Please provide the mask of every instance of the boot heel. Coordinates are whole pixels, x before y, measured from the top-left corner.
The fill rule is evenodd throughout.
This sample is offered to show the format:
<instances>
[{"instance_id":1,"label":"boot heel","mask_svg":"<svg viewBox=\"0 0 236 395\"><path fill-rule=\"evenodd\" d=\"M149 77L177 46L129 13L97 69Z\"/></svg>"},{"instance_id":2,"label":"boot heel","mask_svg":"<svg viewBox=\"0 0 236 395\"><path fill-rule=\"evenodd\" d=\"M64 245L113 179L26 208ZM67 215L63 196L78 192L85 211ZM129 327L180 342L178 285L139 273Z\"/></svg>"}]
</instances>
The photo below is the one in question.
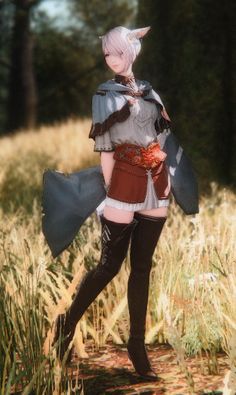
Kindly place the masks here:
<instances>
[{"instance_id":1,"label":"boot heel","mask_svg":"<svg viewBox=\"0 0 236 395\"><path fill-rule=\"evenodd\" d=\"M136 342L135 346L133 350L133 356L132 354L131 347L129 343L128 343L127 347L127 351L128 357L133 365L136 372L139 376L145 379L149 379L154 380L158 379L158 377L156 373L151 366L146 353L145 345L141 342ZM136 351L136 355L135 357L135 353Z\"/></svg>"},{"instance_id":2,"label":"boot heel","mask_svg":"<svg viewBox=\"0 0 236 395\"><path fill-rule=\"evenodd\" d=\"M53 344L55 346L58 359L62 362L66 359L65 363L69 363L73 352L69 350L67 355L68 348L74 336L76 325L86 310L98 295L119 271L123 261L126 256L132 231L138 221L134 219L131 223L117 223L109 220L102 216L101 217L102 230L101 251L101 256L99 264L93 269L87 272L79 284L76 294L70 307L66 313L58 316L55 325L55 334Z\"/></svg>"}]
</instances>

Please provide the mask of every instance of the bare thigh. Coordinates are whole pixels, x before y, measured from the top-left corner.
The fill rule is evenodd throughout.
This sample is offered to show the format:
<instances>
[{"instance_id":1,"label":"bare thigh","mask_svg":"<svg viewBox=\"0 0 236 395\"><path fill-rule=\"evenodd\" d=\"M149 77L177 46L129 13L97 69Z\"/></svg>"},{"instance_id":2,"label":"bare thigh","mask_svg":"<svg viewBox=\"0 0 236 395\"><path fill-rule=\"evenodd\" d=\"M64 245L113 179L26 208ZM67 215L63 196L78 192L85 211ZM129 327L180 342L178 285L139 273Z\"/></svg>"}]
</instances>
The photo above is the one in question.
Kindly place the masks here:
<instances>
[{"instance_id":1,"label":"bare thigh","mask_svg":"<svg viewBox=\"0 0 236 395\"><path fill-rule=\"evenodd\" d=\"M141 214L148 215L156 217L167 217L168 209L168 207L158 207L160 208L156 208L148 210L142 210L136 211Z\"/></svg>"},{"instance_id":2,"label":"bare thigh","mask_svg":"<svg viewBox=\"0 0 236 395\"><path fill-rule=\"evenodd\" d=\"M134 212L123 210L108 206L106 206L105 205L103 214L106 219L119 223L128 223L132 222L134 216Z\"/></svg>"}]
</instances>

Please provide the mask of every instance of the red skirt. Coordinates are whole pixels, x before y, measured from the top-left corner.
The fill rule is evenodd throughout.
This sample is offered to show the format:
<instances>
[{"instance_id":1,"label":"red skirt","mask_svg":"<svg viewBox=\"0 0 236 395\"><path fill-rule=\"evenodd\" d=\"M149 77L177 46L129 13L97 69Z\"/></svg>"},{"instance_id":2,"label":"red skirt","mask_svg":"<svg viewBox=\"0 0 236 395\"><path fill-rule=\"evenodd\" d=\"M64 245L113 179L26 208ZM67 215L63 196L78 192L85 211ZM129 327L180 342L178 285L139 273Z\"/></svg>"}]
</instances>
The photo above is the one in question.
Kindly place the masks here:
<instances>
[{"instance_id":1,"label":"red skirt","mask_svg":"<svg viewBox=\"0 0 236 395\"><path fill-rule=\"evenodd\" d=\"M148 176L145 168L125 162L126 161L116 160L114 166L109 187L107 192L107 196L113 199L129 203L140 203L144 202L146 196ZM159 200L167 199L169 198L170 190L170 185L168 181L168 172L166 163L163 160L160 164L150 169L153 181L154 188L157 196Z\"/></svg>"}]
</instances>

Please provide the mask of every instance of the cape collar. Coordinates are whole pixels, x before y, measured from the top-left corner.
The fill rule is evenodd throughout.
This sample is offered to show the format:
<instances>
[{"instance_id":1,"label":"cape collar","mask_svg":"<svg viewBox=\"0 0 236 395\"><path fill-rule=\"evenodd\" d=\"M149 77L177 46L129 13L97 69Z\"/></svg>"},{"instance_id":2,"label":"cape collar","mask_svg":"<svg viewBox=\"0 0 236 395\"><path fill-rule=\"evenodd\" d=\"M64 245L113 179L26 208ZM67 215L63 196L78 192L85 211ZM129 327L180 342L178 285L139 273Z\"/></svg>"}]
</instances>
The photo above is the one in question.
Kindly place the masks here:
<instances>
[{"instance_id":1,"label":"cape collar","mask_svg":"<svg viewBox=\"0 0 236 395\"><path fill-rule=\"evenodd\" d=\"M111 91L125 93L123 92L128 92L139 95L141 94L137 92L136 93L134 92L130 83L128 84L122 84L122 83L115 80L116 76L115 77L115 78L99 85L98 90L101 91ZM145 92L151 91L152 87L149 82L140 80L134 79L139 92ZM123 77L125 76L120 76Z\"/></svg>"},{"instance_id":2,"label":"cape collar","mask_svg":"<svg viewBox=\"0 0 236 395\"><path fill-rule=\"evenodd\" d=\"M114 78L115 82L123 85L127 85L134 84L136 82L135 79L133 72L130 76L118 75L117 73Z\"/></svg>"}]
</instances>

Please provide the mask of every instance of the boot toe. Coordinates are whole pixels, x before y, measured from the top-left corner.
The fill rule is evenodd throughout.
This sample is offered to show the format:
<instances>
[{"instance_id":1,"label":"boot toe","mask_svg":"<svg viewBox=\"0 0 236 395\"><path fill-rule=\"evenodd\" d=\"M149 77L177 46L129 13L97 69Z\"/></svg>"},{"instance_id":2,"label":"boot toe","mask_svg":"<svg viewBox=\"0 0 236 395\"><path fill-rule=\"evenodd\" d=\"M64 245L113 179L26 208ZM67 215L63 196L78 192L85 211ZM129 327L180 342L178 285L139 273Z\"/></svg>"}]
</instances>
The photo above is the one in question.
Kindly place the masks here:
<instances>
[{"instance_id":1,"label":"boot toe","mask_svg":"<svg viewBox=\"0 0 236 395\"><path fill-rule=\"evenodd\" d=\"M139 375L146 379L154 380L158 380L158 376L154 370L152 369L142 374Z\"/></svg>"}]
</instances>

